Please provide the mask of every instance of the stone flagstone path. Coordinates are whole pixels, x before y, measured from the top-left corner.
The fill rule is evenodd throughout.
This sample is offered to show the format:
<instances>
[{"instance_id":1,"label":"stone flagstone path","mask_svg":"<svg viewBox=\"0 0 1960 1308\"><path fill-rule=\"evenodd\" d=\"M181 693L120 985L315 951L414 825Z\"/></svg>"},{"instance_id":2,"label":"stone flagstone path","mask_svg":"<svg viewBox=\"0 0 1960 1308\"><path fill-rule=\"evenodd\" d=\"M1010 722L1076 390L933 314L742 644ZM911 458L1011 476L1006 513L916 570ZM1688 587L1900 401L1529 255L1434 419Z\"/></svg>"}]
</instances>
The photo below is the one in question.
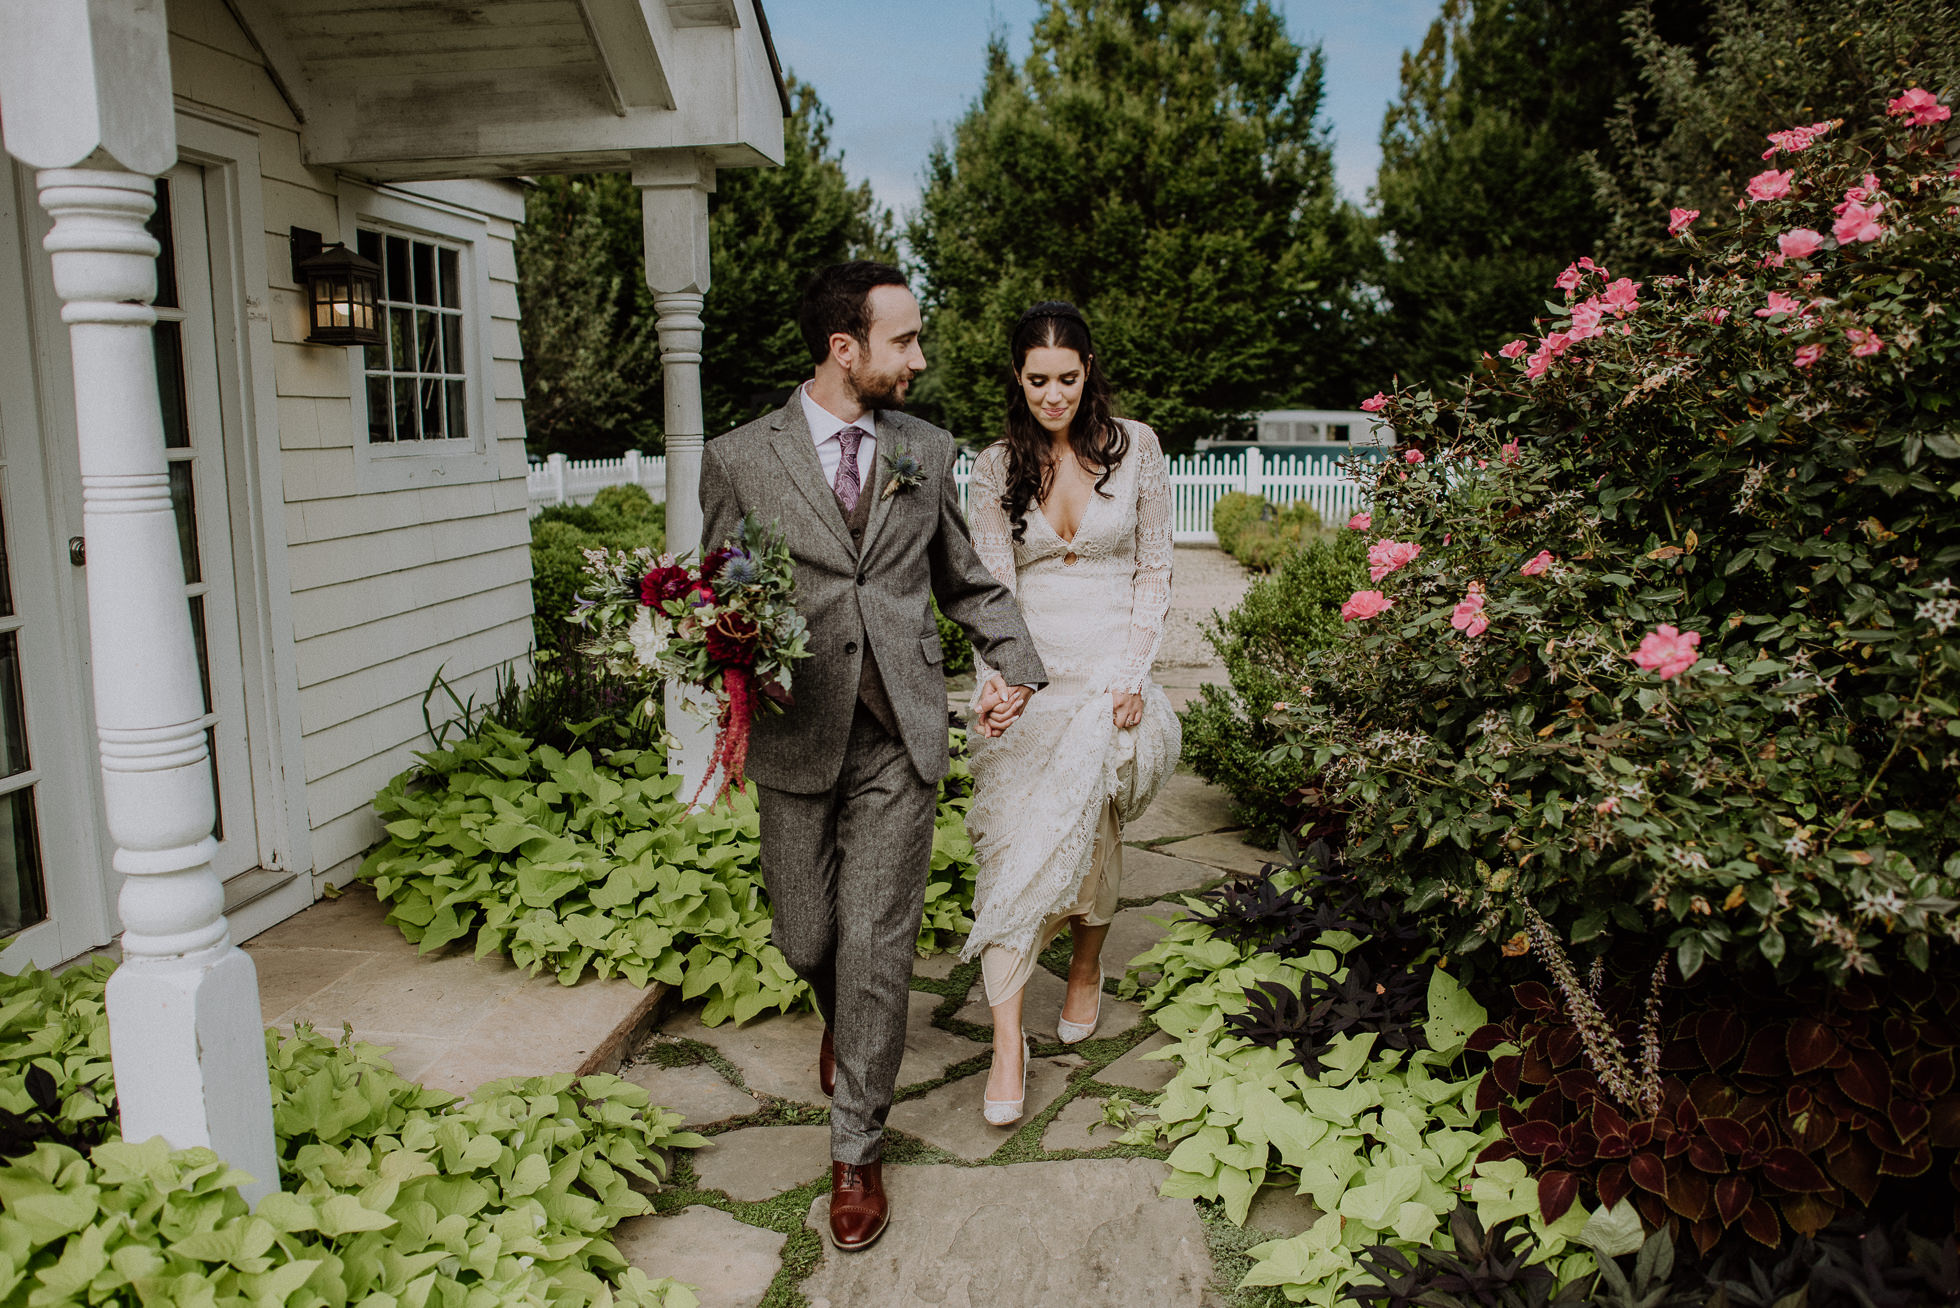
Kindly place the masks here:
<instances>
[{"instance_id":1,"label":"stone flagstone path","mask_svg":"<svg viewBox=\"0 0 1960 1308\"><path fill-rule=\"evenodd\" d=\"M677 1011L637 1050L623 1073L712 1138L710 1147L677 1159L671 1183L654 1197L660 1214L623 1223L618 1236L623 1255L652 1275L672 1275L699 1287L703 1308L914 1308L1018 1308L1022 1305L1213 1307L1227 1302L1231 1284L1215 1271L1212 1228L1193 1201L1158 1196L1168 1169L1156 1150L1114 1145L1118 1130L1103 1123L1106 1098L1146 1100L1172 1075L1172 1065L1145 1056L1169 1044L1135 1005L1106 994L1097 1037L1072 1048L1056 1043L1053 1031L1064 980L1044 969L1029 983L1028 1028L1036 1039L1026 1114L1014 1128L990 1128L978 1111L990 1056L991 1018L979 991L978 966L938 955L915 970L906 1054L888 1127L886 1184L893 1206L892 1224L875 1247L841 1255L827 1244L828 1106L815 1084L819 1020L808 1014L771 1016L742 1027L702 1027L696 1004ZM1133 836L1154 847L1126 849L1125 903L1104 953L1112 992L1123 964L1154 942L1182 908L1172 900L1277 857L1246 846L1233 829L1225 796L1195 778L1179 775ZM1306 1228L1313 1215L1296 1205L1264 1201L1249 1225L1284 1235Z\"/></svg>"}]
</instances>

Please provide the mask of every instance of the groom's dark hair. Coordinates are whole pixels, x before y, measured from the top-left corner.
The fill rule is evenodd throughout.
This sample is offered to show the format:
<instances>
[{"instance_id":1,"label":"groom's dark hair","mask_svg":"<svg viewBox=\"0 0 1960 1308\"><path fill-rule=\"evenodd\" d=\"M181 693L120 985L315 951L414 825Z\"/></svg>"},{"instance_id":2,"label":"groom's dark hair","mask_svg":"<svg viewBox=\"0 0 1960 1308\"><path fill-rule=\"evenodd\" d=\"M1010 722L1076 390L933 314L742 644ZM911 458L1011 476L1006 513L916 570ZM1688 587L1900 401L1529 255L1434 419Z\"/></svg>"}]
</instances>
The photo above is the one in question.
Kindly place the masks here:
<instances>
[{"instance_id":1,"label":"groom's dark hair","mask_svg":"<svg viewBox=\"0 0 1960 1308\"><path fill-rule=\"evenodd\" d=\"M855 261L824 267L811 278L802 291L798 314L798 327L814 362L821 362L829 355L831 335L843 333L868 346L871 322L867 296L876 287L886 285L907 286L903 271L889 264L871 261Z\"/></svg>"}]
</instances>

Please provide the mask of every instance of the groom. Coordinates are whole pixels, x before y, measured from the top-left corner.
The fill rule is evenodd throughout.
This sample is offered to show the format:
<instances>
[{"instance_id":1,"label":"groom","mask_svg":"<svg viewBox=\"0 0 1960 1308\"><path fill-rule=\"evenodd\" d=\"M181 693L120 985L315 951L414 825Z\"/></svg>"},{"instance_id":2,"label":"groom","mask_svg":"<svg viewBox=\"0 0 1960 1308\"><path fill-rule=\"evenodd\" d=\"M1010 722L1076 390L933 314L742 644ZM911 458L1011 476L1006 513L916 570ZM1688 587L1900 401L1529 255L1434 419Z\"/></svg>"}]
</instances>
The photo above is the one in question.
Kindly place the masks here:
<instances>
[{"instance_id":1,"label":"groom","mask_svg":"<svg viewBox=\"0 0 1960 1308\"><path fill-rule=\"evenodd\" d=\"M839 1250L863 1249L880 1235L889 1216L878 1157L904 1044L912 963L932 850L939 781L949 766L942 651L929 601L933 596L1002 677L988 685L980 729L997 735L1046 678L1012 594L988 573L974 551L958 504L952 436L901 411L908 386L926 364L919 347L920 309L898 268L856 261L819 271L804 290L797 323L814 362L814 376L778 411L706 444L700 482L704 549L735 538L745 513L780 527L795 561L796 608L808 624L810 658L796 670L790 710L756 719L746 770L759 787L762 872L774 909L772 940L814 993L826 1026L819 1061L822 1089L833 1096L831 1236Z\"/></svg>"}]
</instances>

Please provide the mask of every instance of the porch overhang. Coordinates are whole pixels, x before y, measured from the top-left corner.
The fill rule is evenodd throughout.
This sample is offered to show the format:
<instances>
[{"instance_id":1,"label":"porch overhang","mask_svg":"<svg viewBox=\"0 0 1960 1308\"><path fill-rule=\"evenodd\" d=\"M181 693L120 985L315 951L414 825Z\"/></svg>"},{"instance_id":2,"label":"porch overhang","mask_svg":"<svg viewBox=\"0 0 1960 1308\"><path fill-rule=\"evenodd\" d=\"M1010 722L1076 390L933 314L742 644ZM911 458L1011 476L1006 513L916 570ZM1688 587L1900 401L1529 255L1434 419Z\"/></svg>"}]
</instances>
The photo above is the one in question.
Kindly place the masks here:
<instances>
[{"instance_id":1,"label":"porch overhang","mask_svg":"<svg viewBox=\"0 0 1960 1308\"><path fill-rule=\"evenodd\" d=\"M788 96L760 0L223 0L253 41L301 127L302 151L307 163L375 181L502 177L549 172L624 171L649 152L685 151L719 168L780 164Z\"/></svg>"}]
</instances>

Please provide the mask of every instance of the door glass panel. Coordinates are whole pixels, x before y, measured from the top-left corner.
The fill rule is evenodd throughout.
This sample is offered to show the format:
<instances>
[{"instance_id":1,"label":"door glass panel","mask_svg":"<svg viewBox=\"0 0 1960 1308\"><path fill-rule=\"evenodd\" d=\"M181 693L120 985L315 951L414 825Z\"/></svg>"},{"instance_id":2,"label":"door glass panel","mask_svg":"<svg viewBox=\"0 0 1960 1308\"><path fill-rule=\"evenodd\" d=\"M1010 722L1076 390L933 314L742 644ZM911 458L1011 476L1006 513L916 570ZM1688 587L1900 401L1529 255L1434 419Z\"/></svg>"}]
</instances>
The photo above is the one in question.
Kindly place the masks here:
<instances>
[{"instance_id":1,"label":"door glass panel","mask_svg":"<svg viewBox=\"0 0 1960 1308\"><path fill-rule=\"evenodd\" d=\"M11 631L0 635L0 770L0 775L11 776L27 771L30 765L26 737L21 673L17 634Z\"/></svg>"},{"instance_id":2,"label":"door glass panel","mask_svg":"<svg viewBox=\"0 0 1960 1308\"><path fill-rule=\"evenodd\" d=\"M194 596L189 599L190 618L205 714L212 712L212 689L210 673L209 648L206 623L204 597Z\"/></svg>"},{"instance_id":3,"label":"door glass panel","mask_svg":"<svg viewBox=\"0 0 1960 1308\"><path fill-rule=\"evenodd\" d=\"M176 518L180 550L186 584L196 584L202 582L192 463L185 460L169 463L168 468L171 499Z\"/></svg>"},{"instance_id":4,"label":"door glass panel","mask_svg":"<svg viewBox=\"0 0 1960 1308\"><path fill-rule=\"evenodd\" d=\"M190 431L183 382L184 375L181 322L160 320L153 328L153 344L165 443L168 449L185 449L190 447Z\"/></svg>"},{"instance_id":5,"label":"door glass panel","mask_svg":"<svg viewBox=\"0 0 1960 1308\"><path fill-rule=\"evenodd\" d=\"M11 934L45 919L47 915L33 787L0 797L0 934Z\"/></svg>"},{"instance_id":6,"label":"door glass panel","mask_svg":"<svg viewBox=\"0 0 1960 1308\"><path fill-rule=\"evenodd\" d=\"M172 238L173 218L171 184L168 179L159 179L155 185L156 206L147 225L150 235L158 241L161 248L157 260L157 294L153 303L160 307L179 308L178 282L175 245Z\"/></svg>"}]
</instances>

